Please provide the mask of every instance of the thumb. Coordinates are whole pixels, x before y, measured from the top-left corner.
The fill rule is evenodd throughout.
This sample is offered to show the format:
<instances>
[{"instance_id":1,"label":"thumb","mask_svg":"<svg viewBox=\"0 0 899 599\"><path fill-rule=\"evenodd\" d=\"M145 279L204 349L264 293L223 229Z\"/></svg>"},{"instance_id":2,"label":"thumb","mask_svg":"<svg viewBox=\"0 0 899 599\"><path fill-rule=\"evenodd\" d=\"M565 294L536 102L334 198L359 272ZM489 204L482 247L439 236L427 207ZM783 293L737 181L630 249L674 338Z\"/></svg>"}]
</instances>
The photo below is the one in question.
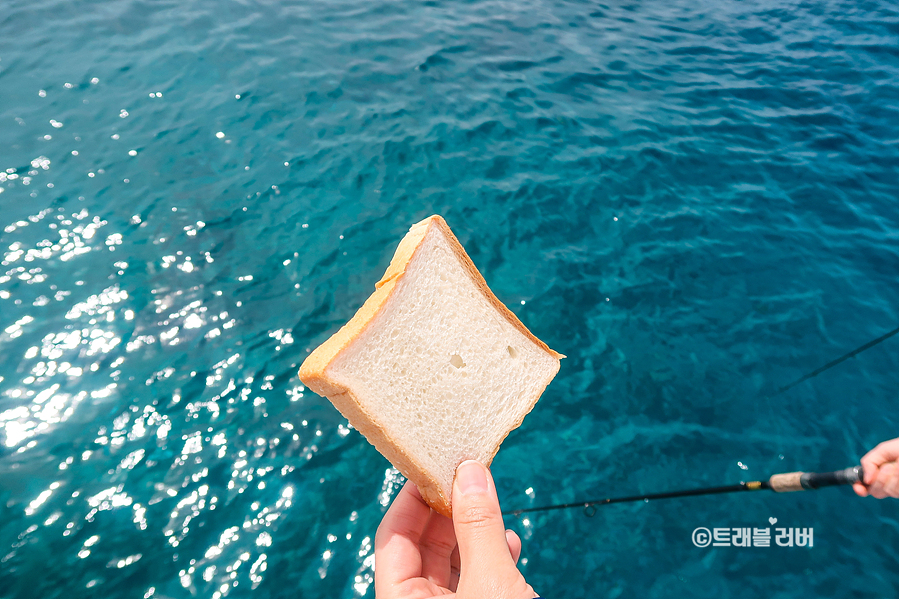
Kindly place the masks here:
<instances>
[{"instance_id":1,"label":"thumb","mask_svg":"<svg viewBox=\"0 0 899 599\"><path fill-rule=\"evenodd\" d=\"M452 510L456 537L459 548L461 573L474 573L479 572L497 574L508 568L518 571L511 557L500 507L492 477L487 469L477 461L469 460L462 463L457 469L453 490Z\"/></svg>"}]
</instances>

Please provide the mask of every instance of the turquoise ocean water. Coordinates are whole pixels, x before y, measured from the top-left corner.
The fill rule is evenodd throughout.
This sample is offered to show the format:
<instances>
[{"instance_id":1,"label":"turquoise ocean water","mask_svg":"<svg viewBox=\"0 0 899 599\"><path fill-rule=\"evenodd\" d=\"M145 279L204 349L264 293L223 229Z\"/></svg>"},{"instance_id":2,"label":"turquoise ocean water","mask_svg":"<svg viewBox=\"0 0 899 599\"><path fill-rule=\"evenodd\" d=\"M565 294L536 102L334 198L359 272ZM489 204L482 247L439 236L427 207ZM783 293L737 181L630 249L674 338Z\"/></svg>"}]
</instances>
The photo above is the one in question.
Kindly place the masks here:
<instances>
[{"instance_id":1,"label":"turquoise ocean water","mask_svg":"<svg viewBox=\"0 0 899 599\"><path fill-rule=\"evenodd\" d=\"M0 598L373 597L372 539L400 478L325 400L304 389L295 373L306 354L349 318L372 290L408 225L435 212L445 216L498 296L540 337L569 358L535 409L505 442L493 465L504 508L739 482L797 469L830 470L851 466L876 442L899 435L899 337L884 343L779 396L771 391L899 324L899 13L892 2L685 2L466 1L6 0L0 15ZM546 597L891 597L899 586L899 501L860 500L845 488L812 493L721 496L602 507L592 519L575 510L507 520L524 540L522 571ZM814 547L694 547L690 535L696 527L764 527L771 517L781 526L814 528Z\"/></svg>"}]
</instances>

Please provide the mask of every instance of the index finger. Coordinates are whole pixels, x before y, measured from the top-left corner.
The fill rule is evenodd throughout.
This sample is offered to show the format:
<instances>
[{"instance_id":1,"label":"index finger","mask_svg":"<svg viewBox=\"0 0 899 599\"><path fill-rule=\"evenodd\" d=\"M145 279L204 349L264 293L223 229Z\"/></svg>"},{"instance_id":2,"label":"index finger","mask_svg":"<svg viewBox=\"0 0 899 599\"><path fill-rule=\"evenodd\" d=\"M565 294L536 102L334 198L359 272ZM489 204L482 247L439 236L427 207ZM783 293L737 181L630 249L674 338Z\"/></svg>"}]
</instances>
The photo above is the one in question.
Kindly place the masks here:
<instances>
[{"instance_id":1,"label":"index finger","mask_svg":"<svg viewBox=\"0 0 899 599\"><path fill-rule=\"evenodd\" d=\"M375 542L375 577L376 595L381 596L391 586L409 579L421 576L421 556L418 542L430 516L430 508L424 502L414 484L408 480L395 499L382 520L377 532Z\"/></svg>"}]
</instances>

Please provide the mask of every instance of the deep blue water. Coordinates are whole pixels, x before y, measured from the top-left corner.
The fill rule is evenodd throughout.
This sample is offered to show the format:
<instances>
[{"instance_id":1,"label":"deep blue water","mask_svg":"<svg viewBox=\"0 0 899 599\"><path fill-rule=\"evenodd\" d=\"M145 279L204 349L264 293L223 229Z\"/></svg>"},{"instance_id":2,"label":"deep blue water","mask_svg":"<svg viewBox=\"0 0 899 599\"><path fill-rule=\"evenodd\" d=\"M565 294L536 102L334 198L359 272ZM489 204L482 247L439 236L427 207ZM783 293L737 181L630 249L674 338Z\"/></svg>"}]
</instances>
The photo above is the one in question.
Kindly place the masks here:
<instances>
[{"instance_id":1,"label":"deep blue water","mask_svg":"<svg viewBox=\"0 0 899 599\"><path fill-rule=\"evenodd\" d=\"M569 357L534 411L505 442L493 465L504 508L735 482L797 469L830 470L853 465L873 444L899 434L899 338L894 338L785 393L770 398L771 391L899 324L899 13L892 2L664 2L462 1L6 0L0 17L0 597L372 597L372 538L399 478L325 400L303 389L295 373L306 354L349 318L371 291L408 226L433 212L445 216L494 290L541 339ZM575 509L507 521L524 539L522 570L533 586L547 597L888 597L899 587L899 501L858 500L847 488L811 493L733 495L603 507L591 520ZM769 517L788 527L814 527L814 548L695 548L689 538L695 527L766 527Z\"/></svg>"}]
</instances>

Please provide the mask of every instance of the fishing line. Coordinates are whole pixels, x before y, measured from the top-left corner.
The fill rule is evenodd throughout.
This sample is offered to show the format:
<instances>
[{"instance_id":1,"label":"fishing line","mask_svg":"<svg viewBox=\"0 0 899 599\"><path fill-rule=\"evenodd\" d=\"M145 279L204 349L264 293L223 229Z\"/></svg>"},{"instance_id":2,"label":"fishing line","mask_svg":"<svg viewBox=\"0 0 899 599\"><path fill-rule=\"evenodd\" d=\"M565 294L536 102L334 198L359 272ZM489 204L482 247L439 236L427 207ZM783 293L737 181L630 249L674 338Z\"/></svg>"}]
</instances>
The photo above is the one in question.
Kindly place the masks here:
<instances>
[{"instance_id":1,"label":"fishing line","mask_svg":"<svg viewBox=\"0 0 899 599\"><path fill-rule=\"evenodd\" d=\"M811 473L797 472L772 475L767 481L758 481L742 482L732 485L612 498L607 498L537 507L503 511L503 515L511 515L518 516L525 513L575 508L583 508L587 517L593 517L598 505L692 496L763 490L771 490L777 492L812 490L827 486L854 484L863 480L863 472L861 466L855 466L843 470L826 473ZM794 381L777 389L770 397L778 395L820 374L899 333L899 326L881 336L860 346Z\"/></svg>"},{"instance_id":2,"label":"fishing line","mask_svg":"<svg viewBox=\"0 0 899 599\"><path fill-rule=\"evenodd\" d=\"M810 379L854 356L881 343L891 337L899 333L899 326L883 335L853 350L794 381L779 388L772 396L777 395L786 391L805 381Z\"/></svg>"}]
</instances>

